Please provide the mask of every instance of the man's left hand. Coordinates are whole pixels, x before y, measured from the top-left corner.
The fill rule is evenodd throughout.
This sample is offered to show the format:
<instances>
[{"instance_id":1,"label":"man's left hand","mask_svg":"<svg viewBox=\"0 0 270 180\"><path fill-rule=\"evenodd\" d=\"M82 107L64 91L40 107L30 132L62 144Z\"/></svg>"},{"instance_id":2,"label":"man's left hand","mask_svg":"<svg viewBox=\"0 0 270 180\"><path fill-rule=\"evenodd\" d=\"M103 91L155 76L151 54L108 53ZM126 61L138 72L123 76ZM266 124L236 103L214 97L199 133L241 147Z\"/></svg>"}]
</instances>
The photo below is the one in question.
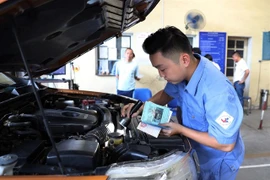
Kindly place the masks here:
<instances>
[{"instance_id":1,"label":"man's left hand","mask_svg":"<svg viewBox=\"0 0 270 180\"><path fill-rule=\"evenodd\" d=\"M239 84L243 84L245 81L242 80L237 83Z\"/></svg>"},{"instance_id":2,"label":"man's left hand","mask_svg":"<svg viewBox=\"0 0 270 180\"><path fill-rule=\"evenodd\" d=\"M164 136L169 136L169 137L173 135L180 134L181 134L181 130L183 127L183 126L177 123L171 122L168 123L160 124L161 126L166 127L162 129L162 134L166 135Z\"/></svg>"}]
</instances>

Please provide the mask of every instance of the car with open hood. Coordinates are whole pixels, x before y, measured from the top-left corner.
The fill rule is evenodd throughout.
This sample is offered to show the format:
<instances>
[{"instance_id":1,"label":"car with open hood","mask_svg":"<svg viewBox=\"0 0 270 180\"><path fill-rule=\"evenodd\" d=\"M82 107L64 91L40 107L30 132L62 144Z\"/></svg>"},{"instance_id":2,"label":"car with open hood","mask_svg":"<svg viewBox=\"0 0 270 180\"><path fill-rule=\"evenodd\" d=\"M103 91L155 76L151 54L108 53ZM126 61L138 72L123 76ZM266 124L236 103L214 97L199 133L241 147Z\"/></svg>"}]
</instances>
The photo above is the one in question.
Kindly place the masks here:
<instances>
[{"instance_id":1,"label":"car with open hood","mask_svg":"<svg viewBox=\"0 0 270 180\"><path fill-rule=\"evenodd\" d=\"M180 136L166 137L161 135L157 139L137 130L141 117L134 118L122 126L120 112L122 106L128 103L141 103L137 100L112 94L77 90L49 88L35 82L34 78L54 71L108 39L115 37L120 37L125 30L143 21L159 2L158 0L0 0L0 99L0 179L5 178L1 176L10 175L9 179L64 179L108 179L112 180L125 179L197 179L196 157L187 138ZM25 78L15 77L16 72L26 72Z\"/></svg>"}]
</instances>

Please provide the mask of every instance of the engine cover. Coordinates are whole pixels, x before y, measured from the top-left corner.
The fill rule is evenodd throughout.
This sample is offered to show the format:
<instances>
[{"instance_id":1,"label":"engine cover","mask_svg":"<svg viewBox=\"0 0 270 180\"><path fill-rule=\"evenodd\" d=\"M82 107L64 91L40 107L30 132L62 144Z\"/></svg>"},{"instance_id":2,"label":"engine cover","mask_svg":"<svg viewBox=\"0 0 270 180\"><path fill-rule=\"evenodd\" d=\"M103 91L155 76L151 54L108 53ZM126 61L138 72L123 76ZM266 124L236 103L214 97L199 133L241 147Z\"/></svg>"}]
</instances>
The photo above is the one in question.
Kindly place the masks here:
<instances>
[{"instance_id":1,"label":"engine cover","mask_svg":"<svg viewBox=\"0 0 270 180\"><path fill-rule=\"evenodd\" d=\"M77 113L75 110L63 110L45 109L44 111L47 121L48 121L52 131L55 134L64 134L68 132L69 133L82 133L91 130L97 126L98 122L98 114L96 113L90 112L84 111L86 112L81 112L79 109ZM37 113L38 116L40 116L40 113Z\"/></svg>"},{"instance_id":2,"label":"engine cover","mask_svg":"<svg viewBox=\"0 0 270 180\"><path fill-rule=\"evenodd\" d=\"M99 165L100 159L100 150L99 145L96 141L79 140L69 139L71 140L66 140L62 141L56 145L57 148L59 152L60 157L62 161L62 163L65 167L69 167L89 170L94 169ZM58 164L57 156L53 150L52 150L48 153L47 158L47 164L57 166Z\"/></svg>"}]
</instances>

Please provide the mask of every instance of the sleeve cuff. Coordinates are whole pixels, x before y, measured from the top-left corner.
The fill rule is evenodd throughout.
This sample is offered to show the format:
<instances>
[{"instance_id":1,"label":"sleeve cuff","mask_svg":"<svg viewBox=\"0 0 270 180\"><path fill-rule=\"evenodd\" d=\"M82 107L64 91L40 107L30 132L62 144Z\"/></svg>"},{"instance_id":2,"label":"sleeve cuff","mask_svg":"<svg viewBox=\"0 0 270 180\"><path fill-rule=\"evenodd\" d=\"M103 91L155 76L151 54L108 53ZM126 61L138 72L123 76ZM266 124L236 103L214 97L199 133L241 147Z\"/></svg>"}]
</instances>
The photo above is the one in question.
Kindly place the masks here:
<instances>
[{"instance_id":1,"label":"sleeve cuff","mask_svg":"<svg viewBox=\"0 0 270 180\"><path fill-rule=\"evenodd\" d=\"M213 135L213 134L209 132L209 134L210 136L215 138L218 142L220 144L232 144L236 142L237 137L239 133L237 133L231 137L217 137Z\"/></svg>"}]
</instances>

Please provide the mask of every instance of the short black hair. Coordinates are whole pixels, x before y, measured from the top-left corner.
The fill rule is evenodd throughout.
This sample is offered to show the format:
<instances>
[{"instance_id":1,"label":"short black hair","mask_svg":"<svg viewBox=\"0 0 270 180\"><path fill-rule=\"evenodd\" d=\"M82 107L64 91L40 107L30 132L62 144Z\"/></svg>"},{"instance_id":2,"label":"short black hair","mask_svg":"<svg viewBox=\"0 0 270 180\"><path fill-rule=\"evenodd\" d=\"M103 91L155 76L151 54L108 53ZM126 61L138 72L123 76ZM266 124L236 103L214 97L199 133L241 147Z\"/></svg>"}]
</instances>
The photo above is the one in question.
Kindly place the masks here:
<instances>
[{"instance_id":1,"label":"short black hair","mask_svg":"<svg viewBox=\"0 0 270 180\"><path fill-rule=\"evenodd\" d=\"M202 55L201 54L201 49L198 47L194 47L193 49L192 47L192 52L195 53Z\"/></svg>"},{"instance_id":2,"label":"short black hair","mask_svg":"<svg viewBox=\"0 0 270 180\"><path fill-rule=\"evenodd\" d=\"M167 26L169 27L162 28L148 36L144 42L143 44L143 48L146 53L150 55L160 52L163 56L175 61L176 62L178 62L178 60L180 53L185 53L192 54L191 46L189 41L186 35L177 28L173 26Z\"/></svg>"},{"instance_id":3,"label":"short black hair","mask_svg":"<svg viewBox=\"0 0 270 180\"><path fill-rule=\"evenodd\" d=\"M205 54L207 55L203 56L211 61L213 61L213 57L209 54Z\"/></svg>"},{"instance_id":4,"label":"short black hair","mask_svg":"<svg viewBox=\"0 0 270 180\"><path fill-rule=\"evenodd\" d=\"M240 55L239 51L234 51L232 55L232 56L235 55L240 56L238 57L242 58L241 53Z\"/></svg>"}]
</instances>

